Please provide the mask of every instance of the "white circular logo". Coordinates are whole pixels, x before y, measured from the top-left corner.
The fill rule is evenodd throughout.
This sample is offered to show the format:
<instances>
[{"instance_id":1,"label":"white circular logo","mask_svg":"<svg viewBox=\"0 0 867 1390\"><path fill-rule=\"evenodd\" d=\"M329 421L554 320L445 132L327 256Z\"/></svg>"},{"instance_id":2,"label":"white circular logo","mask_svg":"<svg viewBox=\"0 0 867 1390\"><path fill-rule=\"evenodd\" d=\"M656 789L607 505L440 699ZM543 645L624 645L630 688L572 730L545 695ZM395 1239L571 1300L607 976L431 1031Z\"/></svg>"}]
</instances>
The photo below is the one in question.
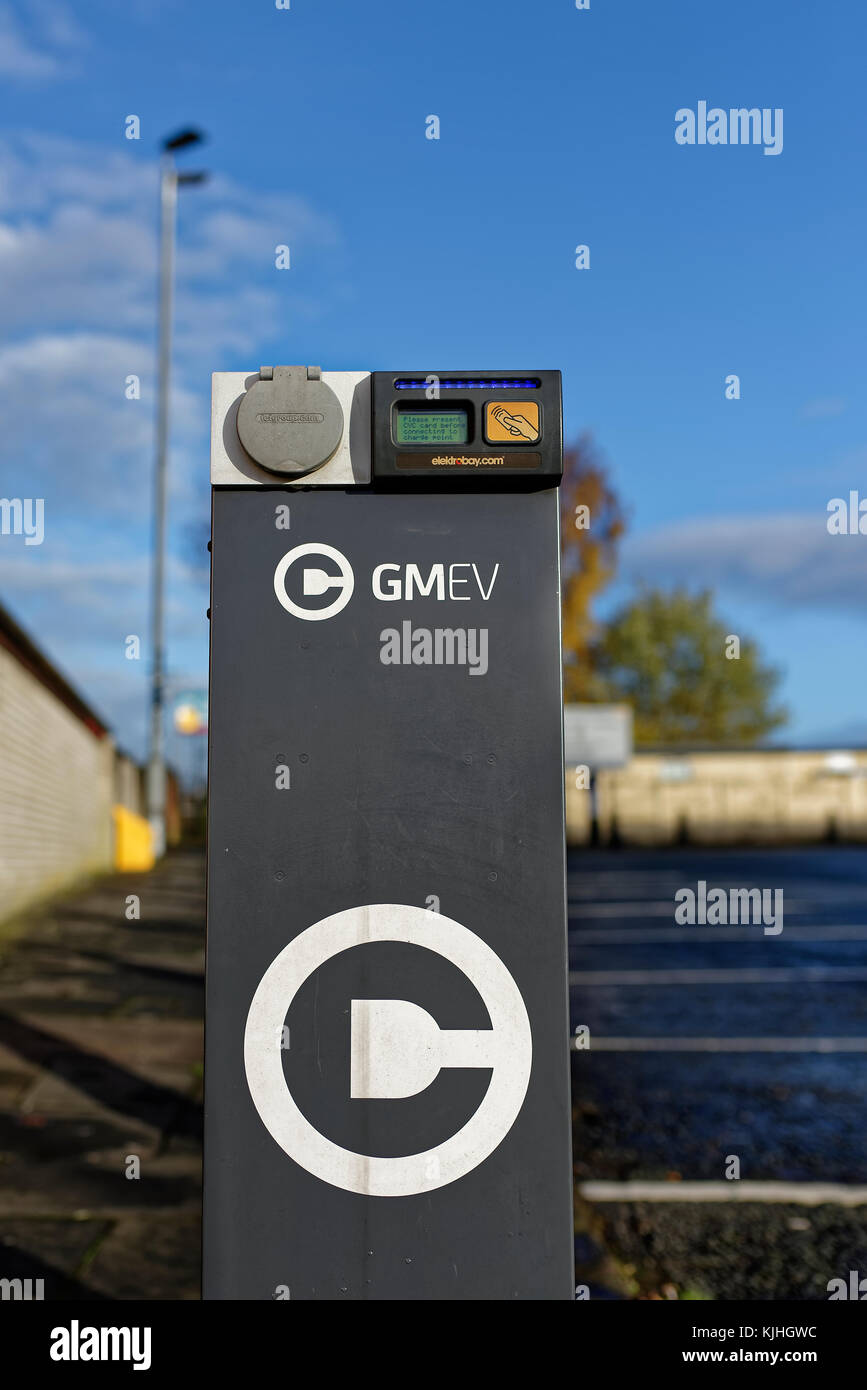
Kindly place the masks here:
<instances>
[{"instance_id":1,"label":"white circular logo","mask_svg":"<svg viewBox=\"0 0 867 1390\"><path fill-rule=\"evenodd\" d=\"M354 587L354 575L350 563L342 553L333 547L324 543L311 542L298 545L281 558L276 568L274 578L274 590L278 601L284 608L295 616L308 621L320 621L331 617L342 611L351 598ZM294 602L286 592L285 582L288 569L299 559L309 555L325 556L334 561L340 569L340 574L336 576L329 575L320 568L305 567L303 571L303 594L308 595L321 595L332 589L339 589L338 596L329 604L321 608L306 608Z\"/></svg>"},{"instance_id":2,"label":"white circular logo","mask_svg":"<svg viewBox=\"0 0 867 1390\"><path fill-rule=\"evenodd\" d=\"M339 911L304 930L275 957L255 991L245 1027L244 1056L248 1085L259 1116L280 1147L303 1168L331 1185L364 1195L394 1197L433 1191L466 1175L486 1159L508 1134L523 1105L531 1072L532 1038L525 1003L514 979L497 954L475 934L452 919L416 906L379 904ZM438 953L462 971L476 988L490 1016L489 1030L441 1030L427 1011L405 1000L352 1000L350 1059L351 1096L388 1099L417 1094L431 1083L443 1066L491 1068L490 1084L477 1110L458 1132L432 1149L407 1156L385 1157L354 1153L327 1139L302 1114L285 1082L280 1038L289 1007L301 986L325 961L354 946L389 941L412 944Z\"/></svg>"}]
</instances>

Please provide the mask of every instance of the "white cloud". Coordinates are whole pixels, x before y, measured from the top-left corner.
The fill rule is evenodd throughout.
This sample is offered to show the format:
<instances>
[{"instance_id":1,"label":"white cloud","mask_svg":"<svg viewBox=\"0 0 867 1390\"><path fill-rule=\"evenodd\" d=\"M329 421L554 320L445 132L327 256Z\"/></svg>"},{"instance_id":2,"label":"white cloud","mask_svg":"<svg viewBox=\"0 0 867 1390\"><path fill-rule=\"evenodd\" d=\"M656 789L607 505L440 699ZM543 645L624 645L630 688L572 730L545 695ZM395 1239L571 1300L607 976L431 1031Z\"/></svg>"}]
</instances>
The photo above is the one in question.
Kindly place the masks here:
<instances>
[{"instance_id":1,"label":"white cloud","mask_svg":"<svg viewBox=\"0 0 867 1390\"><path fill-rule=\"evenodd\" d=\"M25 7L32 13L47 41L62 48L77 48L85 46L87 39L70 6L62 0L27 0Z\"/></svg>"},{"instance_id":2,"label":"white cloud","mask_svg":"<svg viewBox=\"0 0 867 1390\"><path fill-rule=\"evenodd\" d=\"M827 397L812 399L802 407L801 414L802 418L809 420L832 418L840 415L846 410L847 402L842 397Z\"/></svg>"},{"instance_id":3,"label":"white cloud","mask_svg":"<svg viewBox=\"0 0 867 1390\"><path fill-rule=\"evenodd\" d=\"M154 330L157 256L157 167L155 161L142 161L129 149L107 150L64 138L30 135L0 140L0 317L8 328L96 328L112 334L146 334L152 342ZM285 242L311 262L326 255L336 268L339 239L334 222L299 197L256 193L221 175L206 185L180 192L177 267L176 327L179 347L217 352L251 347L285 317L287 302L294 307L292 284L274 266L274 246Z\"/></svg>"},{"instance_id":4,"label":"white cloud","mask_svg":"<svg viewBox=\"0 0 867 1390\"><path fill-rule=\"evenodd\" d=\"M827 512L819 508L815 513L719 518L698 518L657 529L623 543L622 566L630 577L651 582L743 591L756 600L765 600L791 607L864 611L864 596L867 583L867 536L831 536L827 530Z\"/></svg>"},{"instance_id":5,"label":"white cloud","mask_svg":"<svg viewBox=\"0 0 867 1390\"><path fill-rule=\"evenodd\" d=\"M0 77L27 82L54 80L72 75L76 70L73 59L76 50L84 46L86 39L71 10L60 0L19 0L18 4L0 3Z\"/></svg>"},{"instance_id":6,"label":"white cloud","mask_svg":"<svg viewBox=\"0 0 867 1390\"><path fill-rule=\"evenodd\" d=\"M0 347L0 408L4 422L2 446L4 494L45 498L48 521L56 527L76 518L130 519L149 514L153 450L153 348L132 338L86 332L63 334L44 334ZM175 440L188 446L206 422L206 407L186 388L177 387L173 394ZM125 382L128 375L139 375L143 396L138 400L125 399Z\"/></svg>"}]
</instances>

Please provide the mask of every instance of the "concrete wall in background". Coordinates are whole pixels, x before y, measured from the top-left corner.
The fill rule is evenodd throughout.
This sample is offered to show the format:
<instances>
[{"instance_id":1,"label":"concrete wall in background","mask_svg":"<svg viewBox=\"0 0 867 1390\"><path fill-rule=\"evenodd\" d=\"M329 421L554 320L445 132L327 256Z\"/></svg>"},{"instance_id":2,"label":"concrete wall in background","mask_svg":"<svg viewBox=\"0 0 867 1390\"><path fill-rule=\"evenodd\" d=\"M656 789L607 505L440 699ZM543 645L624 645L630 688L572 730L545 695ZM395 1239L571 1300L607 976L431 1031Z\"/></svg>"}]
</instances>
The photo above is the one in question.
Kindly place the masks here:
<instances>
[{"instance_id":1,"label":"concrete wall in background","mask_svg":"<svg viewBox=\"0 0 867 1390\"><path fill-rule=\"evenodd\" d=\"M89 875L112 870L141 871L152 866L151 831L146 819L144 770L128 755L118 750L106 725L5 609L0 605L0 919ZM176 845L181 839L180 794L176 775L167 769L166 843Z\"/></svg>"},{"instance_id":2,"label":"concrete wall in background","mask_svg":"<svg viewBox=\"0 0 867 1390\"><path fill-rule=\"evenodd\" d=\"M118 750L116 754L114 766L114 803L137 815L146 816L145 772L129 755Z\"/></svg>"},{"instance_id":3,"label":"concrete wall in background","mask_svg":"<svg viewBox=\"0 0 867 1390\"><path fill-rule=\"evenodd\" d=\"M830 838L867 841L867 751L833 751L762 751L635 754L625 768L597 773L596 798L600 842L619 840L627 844L716 843L820 841ZM592 811L590 790L577 790L575 769L567 769L567 834L571 844L587 843L591 837Z\"/></svg>"},{"instance_id":4,"label":"concrete wall in background","mask_svg":"<svg viewBox=\"0 0 867 1390\"><path fill-rule=\"evenodd\" d=\"M138 764L127 754L117 749L115 754L114 775L114 801L115 811L121 808L139 818L146 819L147 813L146 782L146 769ZM167 768L165 820L166 842L168 846L176 846L181 839L180 791L177 776L171 768ZM125 854L115 854L115 867L121 869L125 867ZM119 819L115 813L114 820L116 827Z\"/></svg>"},{"instance_id":5,"label":"concrete wall in background","mask_svg":"<svg viewBox=\"0 0 867 1390\"><path fill-rule=\"evenodd\" d=\"M112 859L113 741L96 721L89 721L44 683L38 672L5 643L0 646L0 913L2 917L88 873L109 869Z\"/></svg>"}]
</instances>

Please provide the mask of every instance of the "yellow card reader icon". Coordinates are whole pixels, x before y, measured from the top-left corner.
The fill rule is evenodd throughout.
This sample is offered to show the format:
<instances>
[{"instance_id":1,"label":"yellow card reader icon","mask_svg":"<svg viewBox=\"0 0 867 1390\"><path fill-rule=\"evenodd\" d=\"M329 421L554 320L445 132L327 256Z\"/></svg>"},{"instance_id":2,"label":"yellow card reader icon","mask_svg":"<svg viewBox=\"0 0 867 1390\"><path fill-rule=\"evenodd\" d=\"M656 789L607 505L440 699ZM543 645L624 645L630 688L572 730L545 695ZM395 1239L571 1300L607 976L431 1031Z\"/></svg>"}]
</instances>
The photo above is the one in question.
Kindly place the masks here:
<instances>
[{"instance_id":1,"label":"yellow card reader icon","mask_svg":"<svg viewBox=\"0 0 867 1390\"><path fill-rule=\"evenodd\" d=\"M485 408L485 438L488 443L536 444L540 437L539 403L534 401L513 401L487 401Z\"/></svg>"}]
</instances>

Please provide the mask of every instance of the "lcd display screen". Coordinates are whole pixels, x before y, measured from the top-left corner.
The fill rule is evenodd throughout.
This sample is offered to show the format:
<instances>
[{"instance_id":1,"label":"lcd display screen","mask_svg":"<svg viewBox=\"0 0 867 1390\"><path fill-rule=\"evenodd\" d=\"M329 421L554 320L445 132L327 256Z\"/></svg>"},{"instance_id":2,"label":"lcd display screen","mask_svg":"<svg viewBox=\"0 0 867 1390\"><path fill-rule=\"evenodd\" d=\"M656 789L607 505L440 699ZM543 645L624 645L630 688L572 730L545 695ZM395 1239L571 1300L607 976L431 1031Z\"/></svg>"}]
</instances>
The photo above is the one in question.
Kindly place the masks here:
<instances>
[{"instance_id":1,"label":"lcd display screen","mask_svg":"<svg viewBox=\"0 0 867 1390\"><path fill-rule=\"evenodd\" d=\"M466 409L426 410L399 409L396 413L396 433L395 440L396 444L417 445L463 444L468 442L468 413Z\"/></svg>"}]
</instances>

